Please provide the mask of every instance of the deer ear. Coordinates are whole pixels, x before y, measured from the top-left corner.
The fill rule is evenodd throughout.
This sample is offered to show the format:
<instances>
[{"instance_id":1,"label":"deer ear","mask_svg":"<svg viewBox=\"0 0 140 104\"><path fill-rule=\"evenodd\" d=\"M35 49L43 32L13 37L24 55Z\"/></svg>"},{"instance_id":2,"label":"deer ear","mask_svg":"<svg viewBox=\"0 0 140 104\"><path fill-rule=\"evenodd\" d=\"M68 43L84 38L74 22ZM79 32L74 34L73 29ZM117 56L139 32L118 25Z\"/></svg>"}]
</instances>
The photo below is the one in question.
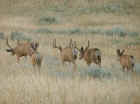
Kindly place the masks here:
<instances>
[{"instance_id":1,"label":"deer ear","mask_svg":"<svg viewBox=\"0 0 140 104\"><path fill-rule=\"evenodd\" d=\"M116 52L119 53L120 53L120 49L117 49Z\"/></svg>"},{"instance_id":2,"label":"deer ear","mask_svg":"<svg viewBox=\"0 0 140 104\"><path fill-rule=\"evenodd\" d=\"M123 55L125 51L124 48L121 53L121 55Z\"/></svg>"},{"instance_id":3,"label":"deer ear","mask_svg":"<svg viewBox=\"0 0 140 104\"><path fill-rule=\"evenodd\" d=\"M40 47L39 46L39 42L36 42L35 45L36 48Z\"/></svg>"},{"instance_id":4,"label":"deer ear","mask_svg":"<svg viewBox=\"0 0 140 104\"><path fill-rule=\"evenodd\" d=\"M84 51L83 45L80 50L83 51Z\"/></svg>"},{"instance_id":5,"label":"deer ear","mask_svg":"<svg viewBox=\"0 0 140 104\"><path fill-rule=\"evenodd\" d=\"M121 56L120 49L117 49L116 52L118 56Z\"/></svg>"}]
</instances>

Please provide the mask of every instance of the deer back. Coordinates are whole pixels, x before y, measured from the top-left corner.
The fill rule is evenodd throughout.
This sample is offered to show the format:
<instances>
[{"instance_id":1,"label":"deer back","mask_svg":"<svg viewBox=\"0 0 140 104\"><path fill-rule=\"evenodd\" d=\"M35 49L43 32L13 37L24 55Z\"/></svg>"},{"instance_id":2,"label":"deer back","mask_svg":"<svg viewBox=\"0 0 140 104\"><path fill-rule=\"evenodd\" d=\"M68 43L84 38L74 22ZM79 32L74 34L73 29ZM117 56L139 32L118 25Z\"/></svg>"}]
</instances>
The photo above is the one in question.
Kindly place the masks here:
<instances>
[{"instance_id":1,"label":"deer back","mask_svg":"<svg viewBox=\"0 0 140 104\"><path fill-rule=\"evenodd\" d=\"M62 48L61 54L60 52L62 60L68 61L72 61L73 59L73 55L72 48L64 48L63 50Z\"/></svg>"},{"instance_id":2,"label":"deer back","mask_svg":"<svg viewBox=\"0 0 140 104\"><path fill-rule=\"evenodd\" d=\"M120 58L120 64L123 66L129 67L128 68L133 66L135 62L134 61L134 57L133 57L129 55L122 55Z\"/></svg>"},{"instance_id":3,"label":"deer back","mask_svg":"<svg viewBox=\"0 0 140 104\"><path fill-rule=\"evenodd\" d=\"M32 48L29 42L24 42L26 43L21 43L17 45L14 49L16 54L19 56L24 56L28 55L31 56L34 50Z\"/></svg>"},{"instance_id":4,"label":"deer back","mask_svg":"<svg viewBox=\"0 0 140 104\"><path fill-rule=\"evenodd\" d=\"M99 56L101 56L101 53L99 49L95 48L90 48L92 49L89 49L85 52L84 57L85 59L92 60L94 57L95 59Z\"/></svg>"}]
</instances>

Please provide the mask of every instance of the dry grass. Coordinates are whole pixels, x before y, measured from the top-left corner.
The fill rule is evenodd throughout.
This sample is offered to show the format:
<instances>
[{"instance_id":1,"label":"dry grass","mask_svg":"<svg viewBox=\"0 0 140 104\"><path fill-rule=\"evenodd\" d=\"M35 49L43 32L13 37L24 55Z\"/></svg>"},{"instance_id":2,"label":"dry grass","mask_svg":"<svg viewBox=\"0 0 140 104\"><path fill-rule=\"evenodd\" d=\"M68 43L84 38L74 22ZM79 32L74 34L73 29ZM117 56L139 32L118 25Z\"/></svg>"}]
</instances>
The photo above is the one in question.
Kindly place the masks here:
<instances>
[{"instance_id":1,"label":"dry grass","mask_svg":"<svg viewBox=\"0 0 140 104\"><path fill-rule=\"evenodd\" d=\"M139 85L132 79L119 80L115 79L106 80L104 79L100 80L96 79L92 80L86 79L82 80L77 76L71 79L67 78L68 79L53 78L49 76L45 75L37 76L32 73L26 75L20 73L20 75L16 76L16 77L12 75L8 77L5 77L4 80L1 80L1 84L0 91L1 92L0 97L0 103L3 104L32 104L86 104L94 104L92 103L99 104L130 104L135 104L132 102L139 102L139 97L138 99L140 88L139 90ZM139 103L134 103L137 104Z\"/></svg>"},{"instance_id":2,"label":"dry grass","mask_svg":"<svg viewBox=\"0 0 140 104\"><path fill-rule=\"evenodd\" d=\"M88 0L88 2L85 0L67 1L60 0L59 2L55 0L24 0L24 4L22 0L2 0L0 4L0 23L0 32L4 32L6 36L10 36L11 32L21 32L30 38L40 41L39 51L44 57L40 75L38 75L37 71L32 68L31 61L29 57L26 59L21 59L19 64L16 64L16 58L10 55L5 51L6 47L5 40L0 40L0 83L1 81L0 90L0 104L140 104L140 53L139 55L140 48L140 44L135 44L135 47L131 48L128 48L129 43L132 43L140 39L140 33L139 26L140 28L139 15L139 0L134 0L129 2L129 0L117 0L119 1L111 0L106 0L103 2L99 0ZM77 60L77 72L73 73L73 68L71 64L67 64L63 66L60 60L60 54L58 50L52 48L52 40L56 37L58 45L67 46L70 38L76 41L79 48L87 45L87 40L90 40L91 44L91 47L96 47L102 50L102 67L100 70L97 65L92 64L89 68L83 60ZM101 33L94 33L96 34L89 33L83 34L79 33L69 34L70 29L79 29L83 31L90 29L111 29L114 27L124 27L127 32L137 32L139 36L135 37L129 37L131 36L121 37L106 36ZM116 51L117 48L123 48L127 49L126 53L134 55L136 59L136 73L128 73L122 72L120 64L117 60ZM107 4L117 4L121 4L122 8L126 8L123 15L121 11L116 14L111 12L107 13L106 12L102 12L104 8L101 8L101 11L95 10L99 7L102 7ZM44 24L40 24L39 21L43 17L51 17L56 19L58 23ZM40 29L50 29L55 32L50 33L44 32L35 32ZM16 43L11 40L10 42L14 47ZM61 30L67 32L61 33L56 33ZM90 11L90 13L86 11L85 13L84 9ZM100 73L101 74L105 75L100 77ZM92 77L95 75L97 77Z\"/></svg>"},{"instance_id":3,"label":"dry grass","mask_svg":"<svg viewBox=\"0 0 140 104\"><path fill-rule=\"evenodd\" d=\"M0 71L0 79L1 83L0 92L1 92L0 97L0 103L5 104L63 104L94 104L92 103L99 104L138 104L140 95L140 79L139 75L140 70L138 65L136 68L137 74L129 73L123 73L119 64L117 61L115 51L115 46L111 48L111 38L105 37L105 39L100 36L93 36L89 35L85 36L78 37L80 36L53 35L51 34L43 37L42 34L39 38L40 42L40 46L39 50L44 56L43 66L41 70L41 74L39 76L36 72L38 71L33 70L30 59L28 57L27 61L23 58L18 65L14 63L15 57L9 55L4 51L5 45L3 40L2 48L0 56L6 59L0 61L1 70ZM90 69L96 70L97 67L98 66L92 65L90 67L86 66L85 62L78 60L77 62L78 68L78 72L73 73L72 65L68 64L63 66L59 58L59 51L52 48L52 39L57 38L58 44L63 44L68 45L67 42L71 37L77 41L78 47L82 45L86 45L88 38L91 42L91 47L97 47L101 48L103 57L102 66L103 64L103 69L97 69L98 70L102 70L112 73L110 77L106 76L102 77L93 78L85 74ZM91 40L96 39L95 42ZM109 39L106 41L104 40Z\"/></svg>"}]
</instances>

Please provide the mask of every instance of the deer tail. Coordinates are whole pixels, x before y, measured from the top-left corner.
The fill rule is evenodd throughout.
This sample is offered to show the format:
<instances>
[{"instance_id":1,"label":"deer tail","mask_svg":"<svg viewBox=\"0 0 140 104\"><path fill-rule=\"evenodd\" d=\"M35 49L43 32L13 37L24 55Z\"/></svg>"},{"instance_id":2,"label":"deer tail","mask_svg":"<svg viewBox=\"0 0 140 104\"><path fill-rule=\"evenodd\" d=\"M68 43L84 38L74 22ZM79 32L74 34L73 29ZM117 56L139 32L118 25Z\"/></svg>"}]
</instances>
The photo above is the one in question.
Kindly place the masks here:
<instances>
[{"instance_id":1,"label":"deer tail","mask_svg":"<svg viewBox=\"0 0 140 104\"><path fill-rule=\"evenodd\" d=\"M13 52L13 49L6 49L7 52Z\"/></svg>"},{"instance_id":2,"label":"deer tail","mask_svg":"<svg viewBox=\"0 0 140 104\"><path fill-rule=\"evenodd\" d=\"M98 62L98 64L101 65L101 54L100 50L98 50L95 52Z\"/></svg>"},{"instance_id":3,"label":"deer tail","mask_svg":"<svg viewBox=\"0 0 140 104\"><path fill-rule=\"evenodd\" d=\"M132 67L136 66L135 65L135 60L134 56L130 56L131 60L130 60L132 64Z\"/></svg>"}]
</instances>

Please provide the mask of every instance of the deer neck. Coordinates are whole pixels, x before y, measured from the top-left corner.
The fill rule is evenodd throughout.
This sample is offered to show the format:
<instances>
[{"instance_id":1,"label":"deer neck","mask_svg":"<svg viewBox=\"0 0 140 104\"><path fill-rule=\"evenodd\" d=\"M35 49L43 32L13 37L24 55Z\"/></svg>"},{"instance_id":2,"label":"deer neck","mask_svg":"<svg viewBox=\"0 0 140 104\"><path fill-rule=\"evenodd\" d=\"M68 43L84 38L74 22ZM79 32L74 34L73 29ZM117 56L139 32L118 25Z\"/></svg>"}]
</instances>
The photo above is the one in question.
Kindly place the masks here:
<instances>
[{"instance_id":1,"label":"deer neck","mask_svg":"<svg viewBox=\"0 0 140 104\"><path fill-rule=\"evenodd\" d=\"M87 51L89 50L86 50L85 49L83 58L86 60L88 60L88 56Z\"/></svg>"}]
</instances>

